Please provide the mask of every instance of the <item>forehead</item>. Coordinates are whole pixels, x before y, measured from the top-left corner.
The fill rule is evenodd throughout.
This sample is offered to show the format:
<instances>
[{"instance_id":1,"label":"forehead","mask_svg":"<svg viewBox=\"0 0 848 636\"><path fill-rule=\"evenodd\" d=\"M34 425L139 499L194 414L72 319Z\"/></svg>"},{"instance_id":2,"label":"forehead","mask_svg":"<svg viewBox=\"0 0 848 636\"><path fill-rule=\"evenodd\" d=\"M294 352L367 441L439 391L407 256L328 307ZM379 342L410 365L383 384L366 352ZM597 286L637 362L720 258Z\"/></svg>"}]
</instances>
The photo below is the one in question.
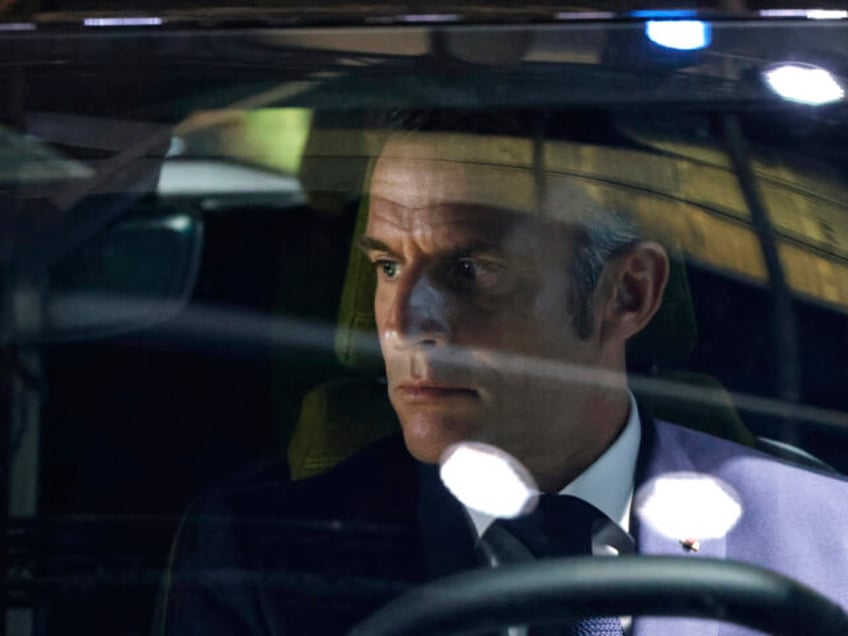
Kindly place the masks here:
<instances>
[{"instance_id":1,"label":"forehead","mask_svg":"<svg viewBox=\"0 0 848 636\"><path fill-rule=\"evenodd\" d=\"M439 249L447 249L472 246L478 249L502 249L516 236L539 231L538 220L500 209L449 203L419 207L410 207L385 199L371 196L366 236L381 241L393 241L399 238L411 238L423 245Z\"/></svg>"},{"instance_id":2,"label":"forehead","mask_svg":"<svg viewBox=\"0 0 848 636\"><path fill-rule=\"evenodd\" d=\"M510 147L496 140L482 140L469 136L453 135L402 134L390 139L380 154L372 175L370 195L412 209L455 204L486 208L499 207L518 211L535 208L535 188L528 169L514 161L507 161ZM512 151L521 153L521 144L517 142Z\"/></svg>"},{"instance_id":3,"label":"forehead","mask_svg":"<svg viewBox=\"0 0 848 636\"><path fill-rule=\"evenodd\" d=\"M543 146L541 155L536 154L531 139L447 133L398 133L390 138L381 152L374 167L370 184L370 197L412 210L445 206L459 206L469 209L495 209L508 210L518 214L566 222L574 222L597 209L598 202L585 183L550 166Z\"/></svg>"}]
</instances>

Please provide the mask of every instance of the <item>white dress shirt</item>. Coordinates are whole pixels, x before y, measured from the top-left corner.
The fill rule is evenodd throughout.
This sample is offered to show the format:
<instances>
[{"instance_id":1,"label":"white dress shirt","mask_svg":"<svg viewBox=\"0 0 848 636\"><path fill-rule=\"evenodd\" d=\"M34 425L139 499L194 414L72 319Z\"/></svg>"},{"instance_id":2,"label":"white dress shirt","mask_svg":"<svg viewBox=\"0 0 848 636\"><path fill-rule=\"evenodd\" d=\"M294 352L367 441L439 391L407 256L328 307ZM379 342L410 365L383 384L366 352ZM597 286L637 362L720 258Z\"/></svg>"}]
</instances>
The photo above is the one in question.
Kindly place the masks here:
<instances>
[{"instance_id":1,"label":"white dress shirt","mask_svg":"<svg viewBox=\"0 0 848 636\"><path fill-rule=\"evenodd\" d=\"M635 400L632 394L628 392L630 400L628 420L622 432L609 448L593 463L563 489L558 494L570 495L590 503L612 520L624 533L628 533L630 528L630 511L634 488L634 476L641 438L641 424ZM496 517L465 507L479 538L485 531ZM593 547L593 553L597 555L608 554L617 554L618 550L609 545L600 544L596 542Z\"/></svg>"}]
</instances>

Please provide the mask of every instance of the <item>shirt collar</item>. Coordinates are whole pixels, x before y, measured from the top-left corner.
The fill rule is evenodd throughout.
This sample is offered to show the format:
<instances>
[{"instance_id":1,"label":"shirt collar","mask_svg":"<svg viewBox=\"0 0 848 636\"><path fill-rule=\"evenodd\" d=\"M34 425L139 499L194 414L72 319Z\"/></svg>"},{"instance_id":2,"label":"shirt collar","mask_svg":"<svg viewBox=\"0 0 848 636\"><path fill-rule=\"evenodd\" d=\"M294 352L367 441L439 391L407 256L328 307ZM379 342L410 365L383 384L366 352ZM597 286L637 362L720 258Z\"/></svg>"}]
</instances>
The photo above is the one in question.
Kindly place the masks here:
<instances>
[{"instance_id":1,"label":"shirt collar","mask_svg":"<svg viewBox=\"0 0 848 636\"><path fill-rule=\"evenodd\" d=\"M634 477L641 437L641 424L634 396L628 391L630 403L627 422L621 433L609 448L593 463L558 493L577 497L593 505L602 512L626 533L629 532L630 511L634 486ZM479 536L483 534L496 517L467 508L465 508Z\"/></svg>"}]
</instances>

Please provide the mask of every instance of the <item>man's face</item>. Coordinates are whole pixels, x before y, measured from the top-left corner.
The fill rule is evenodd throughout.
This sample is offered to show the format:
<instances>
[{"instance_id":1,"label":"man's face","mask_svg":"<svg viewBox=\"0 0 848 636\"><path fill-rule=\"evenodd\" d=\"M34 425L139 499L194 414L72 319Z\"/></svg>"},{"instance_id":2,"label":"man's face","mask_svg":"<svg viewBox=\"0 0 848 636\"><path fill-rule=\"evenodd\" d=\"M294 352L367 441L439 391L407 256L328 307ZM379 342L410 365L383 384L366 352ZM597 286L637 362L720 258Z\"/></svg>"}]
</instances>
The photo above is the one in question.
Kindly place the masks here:
<instances>
[{"instance_id":1,"label":"man's face","mask_svg":"<svg viewBox=\"0 0 848 636\"><path fill-rule=\"evenodd\" d=\"M376 166L371 185L369 218L362 244L378 275L374 310L386 367L390 400L400 419L408 450L421 461L436 463L449 444L465 440L485 441L512 453L535 473L559 470L594 447L597 435L592 429L593 409L605 391L586 383L582 369L597 368L602 355L597 337L580 340L574 332L569 304L569 227L525 213L497 209L475 194L492 184L491 177L470 164L417 158L420 154L397 146L415 142L393 139L384 153ZM423 155L439 152L431 146Z\"/></svg>"}]
</instances>

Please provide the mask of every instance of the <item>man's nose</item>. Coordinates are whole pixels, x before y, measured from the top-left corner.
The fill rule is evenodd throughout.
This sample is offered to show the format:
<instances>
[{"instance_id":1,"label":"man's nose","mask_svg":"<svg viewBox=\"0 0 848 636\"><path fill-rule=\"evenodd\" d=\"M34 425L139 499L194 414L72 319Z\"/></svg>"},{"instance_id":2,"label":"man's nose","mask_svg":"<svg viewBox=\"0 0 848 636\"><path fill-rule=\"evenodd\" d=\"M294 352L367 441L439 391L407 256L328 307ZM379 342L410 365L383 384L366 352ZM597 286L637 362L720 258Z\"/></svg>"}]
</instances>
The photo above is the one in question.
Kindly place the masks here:
<instances>
[{"instance_id":1,"label":"man's nose","mask_svg":"<svg viewBox=\"0 0 848 636\"><path fill-rule=\"evenodd\" d=\"M447 294L425 273L399 285L393 303L389 328L394 331L401 342L408 346L442 346L448 342L450 338L448 315L449 311Z\"/></svg>"}]
</instances>

